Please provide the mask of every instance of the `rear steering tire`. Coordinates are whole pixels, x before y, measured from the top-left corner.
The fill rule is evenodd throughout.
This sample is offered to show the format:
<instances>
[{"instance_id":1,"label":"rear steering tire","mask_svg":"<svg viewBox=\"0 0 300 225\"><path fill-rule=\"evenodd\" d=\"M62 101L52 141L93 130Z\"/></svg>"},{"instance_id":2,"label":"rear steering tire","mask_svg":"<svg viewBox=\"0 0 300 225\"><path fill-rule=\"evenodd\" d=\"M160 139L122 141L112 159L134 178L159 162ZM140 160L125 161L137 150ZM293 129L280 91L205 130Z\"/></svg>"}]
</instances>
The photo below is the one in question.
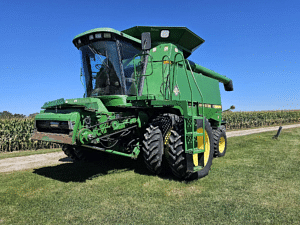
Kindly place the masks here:
<instances>
[{"instance_id":1,"label":"rear steering tire","mask_svg":"<svg viewBox=\"0 0 300 225\"><path fill-rule=\"evenodd\" d=\"M227 147L227 139L225 126L222 125L215 130L213 130L213 134L214 148L214 157L221 157L225 156L226 151Z\"/></svg>"}]
</instances>

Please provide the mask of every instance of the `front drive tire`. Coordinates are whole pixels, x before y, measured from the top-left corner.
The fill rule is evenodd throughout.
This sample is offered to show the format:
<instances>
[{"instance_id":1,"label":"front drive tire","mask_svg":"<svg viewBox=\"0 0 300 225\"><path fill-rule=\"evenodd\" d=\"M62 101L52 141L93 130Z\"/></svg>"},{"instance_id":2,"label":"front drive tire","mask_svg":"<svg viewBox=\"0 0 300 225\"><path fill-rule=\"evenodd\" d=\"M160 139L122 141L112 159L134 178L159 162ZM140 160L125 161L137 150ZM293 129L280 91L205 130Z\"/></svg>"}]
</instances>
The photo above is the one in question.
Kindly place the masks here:
<instances>
[{"instance_id":1,"label":"front drive tire","mask_svg":"<svg viewBox=\"0 0 300 225\"><path fill-rule=\"evenodd\" d=\"M171 132L169 147L168 158L169 165L174 175L181 179L192 180L201 178L208 175L210 169L212 164L213 156L214 152L213 143L213 132L209 121L205 118L205 153L193 154L193 162L194 166L202 166L202 169L196 172L192 173L187 171L187 155L184 148L184 124L183 119L176 124ZM199 119L197 122L197 132L203 132L203 119ZM203 148L203 136L199 136L197 139L198 148Z\"/></svg>"},{"instance_id":2,"label":"front drive tire","mask_svg":"<svg viewBox=\"0 0 300 225\"><path fill-rule=\"evenodd\" d=\"M225 126L221 126L214 130L213 131L214 150L214 157L221 157L225 156L226 151L227 147L227 139Z\"/></svg>"},{"instance_id":3,"label":"front drive tire","mask_svg":"<svg viewBox=\"0 0 300 225\"><path fill-rule=\"evenodd\" d=\"M150 125L146 130L142 143L142 148L144 161L147 167L151 172L156 174L160 174L162 170L163 150L164 148L163 143L163 139L161 131L158 126L156 126Z\"/></svg>"}]
</instances>

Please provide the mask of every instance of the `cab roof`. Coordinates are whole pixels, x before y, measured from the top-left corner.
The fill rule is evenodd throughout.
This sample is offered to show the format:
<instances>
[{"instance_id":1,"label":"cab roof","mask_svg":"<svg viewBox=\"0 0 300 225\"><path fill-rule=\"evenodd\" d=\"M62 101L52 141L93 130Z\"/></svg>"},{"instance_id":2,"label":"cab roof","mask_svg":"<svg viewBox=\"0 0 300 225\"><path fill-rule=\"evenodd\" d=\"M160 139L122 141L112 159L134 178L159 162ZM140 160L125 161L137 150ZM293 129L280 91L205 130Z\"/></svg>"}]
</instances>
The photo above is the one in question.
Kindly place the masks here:
<instances>
[{"instance_id":1,"label":"cab roof","mask_svg":"<svg viewBox=\"0 0 300 225\"><path fill-rule=\"evenodd\" d=\"M203 43L204 43L204 39L203 39L197 35L187 28L185 27L179 27L159 26L137 26L130 28L122 31L122 32L138 39L140 39L143 32L150 32L151 34L151 41L154 42L165 42L172 43L176 45L178 45L183 48L184 51L189 55L195 50ZM167 30L169 31L169 35L167 38L161 37L161 31L163 30Z\"/></svg>"}]
</instances>

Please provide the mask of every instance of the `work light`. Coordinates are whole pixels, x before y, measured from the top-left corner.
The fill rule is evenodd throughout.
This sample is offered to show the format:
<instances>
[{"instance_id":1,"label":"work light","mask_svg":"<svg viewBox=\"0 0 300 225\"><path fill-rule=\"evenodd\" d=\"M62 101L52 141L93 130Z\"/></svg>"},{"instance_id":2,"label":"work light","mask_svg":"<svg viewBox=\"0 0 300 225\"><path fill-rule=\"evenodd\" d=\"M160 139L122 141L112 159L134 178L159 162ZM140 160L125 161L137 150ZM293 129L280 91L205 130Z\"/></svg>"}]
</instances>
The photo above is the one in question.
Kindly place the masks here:
<instances>
[{"instance_id":1,"label":"work light","mask_svg":"<svg viewBox=\"0 0 300 225\"><path fill-rule=\"evenodd\" d=\"M169 36L169 30L162 30L161 33L161 38L168 38Z\"/></svg>"},{"instance_id":2,"label":"work light","mask_svg":"<svg viewBox=\"0 0 300 225\"><path fill-rule=\"evenodd\" d=\"M104 38L111 38L111 34L109 33L104 33Z\"/></svg>"},{"instance_id":3,"label":"work light","mask_svg":"<svg viewBox=\"0 0 300 225\"><path fill-rule=\"evenodd\" d=\"M95 36L95 38L101 38L102 37L101 33L96 33Z\"/></svg>"}]
</instances>

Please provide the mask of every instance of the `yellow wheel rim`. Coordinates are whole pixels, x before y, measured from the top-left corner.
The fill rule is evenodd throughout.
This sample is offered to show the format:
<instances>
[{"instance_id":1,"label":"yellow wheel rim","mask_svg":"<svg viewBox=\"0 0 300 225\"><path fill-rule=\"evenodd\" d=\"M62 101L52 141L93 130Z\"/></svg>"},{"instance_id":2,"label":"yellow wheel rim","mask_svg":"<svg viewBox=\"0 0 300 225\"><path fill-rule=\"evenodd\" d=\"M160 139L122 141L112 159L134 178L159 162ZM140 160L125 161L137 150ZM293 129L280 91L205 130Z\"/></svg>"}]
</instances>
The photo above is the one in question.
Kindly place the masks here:
<instances>
[{"instance_id":1,"label":"yellow wheel rim","mask_svg":"<svg viewBox=\"0 0 300 225\"><path fill-rule=\"evenodd\" d=\"M207 163L209 158L210 152L210 142L209 137L207 131L205 131L205 144L204 161L204 165L205 167ZM197 139L197 145L198 149L203 149L203 136L198 136ZM194 154L193 157L193 162L195 166L198 166L198 154ZM198 128L197 131L197 133L203 133L203 128Z\"/></svg>"},{"instance_id":2,"label":"yellow wheel rim","mask_svg":"<svg viewBox=\"0 0 300 225\"><path fill-rule=\"evenodd\" d=\"M225 151L225 138L223 137L221 137L219 141L219 152L222 153Z\"/></svg>"},{"instance_id":3,"label":"yellow wheel rim","mask_svg":"<svg viewBox=\"0 0 300 225\"><path fill-rule=\"evenodd\" d=\"M198 154L193 154L193 160L194 166L198 166Z\"/></svg>"}]
</instances>

